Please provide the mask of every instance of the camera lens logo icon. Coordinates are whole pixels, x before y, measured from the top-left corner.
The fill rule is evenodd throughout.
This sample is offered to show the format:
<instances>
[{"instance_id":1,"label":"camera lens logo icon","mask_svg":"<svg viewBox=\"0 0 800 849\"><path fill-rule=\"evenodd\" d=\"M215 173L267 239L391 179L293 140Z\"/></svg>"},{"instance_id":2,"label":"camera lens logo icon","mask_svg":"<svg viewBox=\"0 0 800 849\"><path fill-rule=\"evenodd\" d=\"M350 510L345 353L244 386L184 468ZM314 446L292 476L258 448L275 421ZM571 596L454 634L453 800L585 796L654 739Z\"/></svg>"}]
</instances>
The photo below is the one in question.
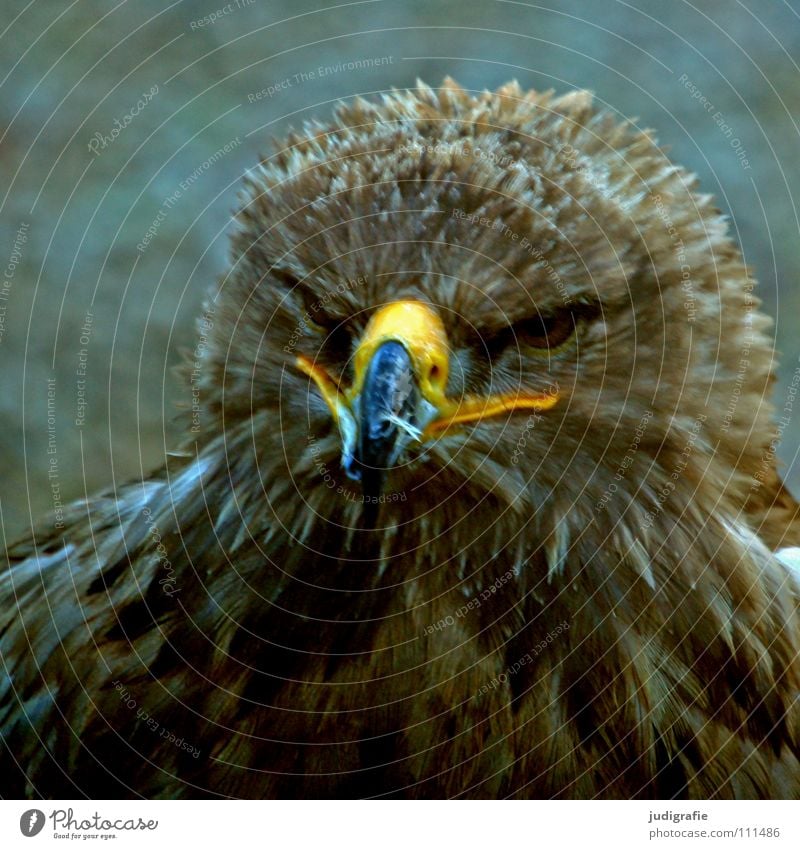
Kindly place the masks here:
<instances>
[{"instance_id":1,"label":"camera lens logo icon","mask_svg":"<svg viewBox=\"0 0 800 849\"><path fill-rule=\"evenodd\" d=\"M45 822L45 815L41 810L35 809L30 809L22 814L20 818L20 829L23 835L29 837L33 837L39 834L43 829Z\"/></svg>"}]
</instances>

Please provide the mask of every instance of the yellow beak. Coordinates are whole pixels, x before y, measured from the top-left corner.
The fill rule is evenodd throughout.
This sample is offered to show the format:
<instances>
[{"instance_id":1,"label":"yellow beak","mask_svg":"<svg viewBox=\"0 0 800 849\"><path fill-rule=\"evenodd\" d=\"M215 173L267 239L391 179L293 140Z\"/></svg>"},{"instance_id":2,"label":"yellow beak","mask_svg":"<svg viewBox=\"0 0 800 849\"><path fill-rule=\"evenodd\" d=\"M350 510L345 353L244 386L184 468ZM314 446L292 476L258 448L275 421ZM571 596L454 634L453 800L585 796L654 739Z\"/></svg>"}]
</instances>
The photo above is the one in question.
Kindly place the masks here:
<instances>
[{"instance_id":1,"label":"yellow beak","mask_svg":"<svg viewBox=\"0 0 800 849\"><path fill-rule=\"evenodd\" d=\"M355 354L355 379L349 388L343 389L317 364L302 355L296 359L297 367L315 381L335 420L339 422L343 407L350 408L361 393L368 368L377 349L387 341L398 342L406 349L413 365L415 377L422 397L435 411L435 416L421 433L422 440L428 439L456 425L475 422L517 410L543 411L552 408L559 400L558 392L532 393L524 390L485 397L466 395L459 398L447 398L446 390L449 374L449 346L446 331L439 315L429 306L419 301L404 300L391 303L378 310L371 319Z\"/></svg>"},{"instance_id":2,"label":"yellow beak","mask_svg":"<svg viewBox=\"0 0 800 849\"><path fill-rule=\"evenodd\" d=\"M349 410L362 391L366 374L376 351L386 342L396 342L402 345L409 355L421 396L436 413L420 433L421 440L426 440L454 426L476 422L516 410L544 411L553 407L559 400L558 392L534 393L523 390L484 397L469 395L453 398L447 397L446 390L449 374L450 353L447 335L440 317L430 306L418 301L402 300L385 305L372 316L355 354L355 379L349 388L341 388L322 367L302 355L297 357L296 366L314 381L328 405L335 420L340 422L344 409Z\"/></svg>"}]
</instances>

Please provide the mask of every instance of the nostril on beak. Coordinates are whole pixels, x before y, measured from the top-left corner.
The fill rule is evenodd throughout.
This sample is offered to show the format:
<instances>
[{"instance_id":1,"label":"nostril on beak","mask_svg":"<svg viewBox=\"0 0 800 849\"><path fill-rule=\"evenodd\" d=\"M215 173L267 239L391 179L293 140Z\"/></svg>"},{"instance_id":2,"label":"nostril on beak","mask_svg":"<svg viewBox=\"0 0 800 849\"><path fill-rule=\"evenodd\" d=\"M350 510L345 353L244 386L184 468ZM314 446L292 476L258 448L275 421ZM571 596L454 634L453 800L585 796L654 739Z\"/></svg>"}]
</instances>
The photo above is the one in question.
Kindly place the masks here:
<instances>
[{"instance_id":1,"label":"nostril on beak","mask_svg":"<svg viewBox=\"0 0 800 849\"><path fill-rule=\"evenodd\" d=\"M373 430L371 436L373 438L383 438L388 437L395 426L386 418L383 422L373 425Z\"/></svg>"}]
</instances>

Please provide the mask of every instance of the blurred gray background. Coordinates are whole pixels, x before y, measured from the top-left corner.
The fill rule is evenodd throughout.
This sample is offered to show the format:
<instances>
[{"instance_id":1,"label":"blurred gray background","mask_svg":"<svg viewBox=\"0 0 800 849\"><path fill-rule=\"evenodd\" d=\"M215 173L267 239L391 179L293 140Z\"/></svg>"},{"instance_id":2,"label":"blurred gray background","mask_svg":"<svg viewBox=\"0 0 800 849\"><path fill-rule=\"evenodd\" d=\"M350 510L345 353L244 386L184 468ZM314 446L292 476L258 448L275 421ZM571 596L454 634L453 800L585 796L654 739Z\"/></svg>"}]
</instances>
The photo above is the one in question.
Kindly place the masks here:
<instances>
[{"instance_id":1,"label":"blurred gray background","mask_svg":"<svg viewBox=\"0 0 800 849\"><path fill-rule=\"evenodd\" d=\"M188 395L169 369L196 337L193 321L205 292L226 266L226 231L241 175L265 148L266 139L313 115L328 116L334 99L412 85L418 76L435 86L449 73L468 89L493 88L512 77L526 87L561 91L587 86L610 108L654 128L677 160L699 173L705 190L715 194L759 280L764 307L773 316L782 365L775 399L781 407L800 360L800 242L798 238L800 75L800 9L795 1L653 0L525 3L506 0L372 0L341 4L306 0L130 0L116 4L94 0L4 0L0 32L0 190L0 359L2 370L0 457L3 528L9 541L54 503L148 472L175 442L174 404ZM792 488L800 495L799 427L796 415L787 428L781 453ZM75 425L82 401L83 424Z\"/></svg>"}]
</instances>

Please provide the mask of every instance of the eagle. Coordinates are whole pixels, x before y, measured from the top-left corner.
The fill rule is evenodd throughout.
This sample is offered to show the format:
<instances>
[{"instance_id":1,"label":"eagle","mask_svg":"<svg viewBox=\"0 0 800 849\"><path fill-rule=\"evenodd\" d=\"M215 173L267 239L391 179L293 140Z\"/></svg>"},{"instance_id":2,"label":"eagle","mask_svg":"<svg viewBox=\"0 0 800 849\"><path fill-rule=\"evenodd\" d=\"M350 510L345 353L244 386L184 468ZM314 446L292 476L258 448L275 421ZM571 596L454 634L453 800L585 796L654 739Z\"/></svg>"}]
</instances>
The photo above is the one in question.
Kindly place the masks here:
<instances>
[{"instance_id":1,"label":"eagle","mask_svg":"<svg viewBox=\"0 0 800 849\"><path fill-rule=\"evenodd\" d=\"M247 174L232 229L230 266L208 298L182 371L191 389L182 439L152 474L75 503L11 547L0 580L0 790L5 798L800 798L800 586L797 573L800 509L781 481L774 450L783 431L772 402L774 355L769 326L725 219L691 173L671 163L652 134L596 105L590 92L526 92L517 83L473 93L449 79L436 89L425 86L339 103L330 119L308 122L271 148Z\"/></svg>"}]
</instances>

